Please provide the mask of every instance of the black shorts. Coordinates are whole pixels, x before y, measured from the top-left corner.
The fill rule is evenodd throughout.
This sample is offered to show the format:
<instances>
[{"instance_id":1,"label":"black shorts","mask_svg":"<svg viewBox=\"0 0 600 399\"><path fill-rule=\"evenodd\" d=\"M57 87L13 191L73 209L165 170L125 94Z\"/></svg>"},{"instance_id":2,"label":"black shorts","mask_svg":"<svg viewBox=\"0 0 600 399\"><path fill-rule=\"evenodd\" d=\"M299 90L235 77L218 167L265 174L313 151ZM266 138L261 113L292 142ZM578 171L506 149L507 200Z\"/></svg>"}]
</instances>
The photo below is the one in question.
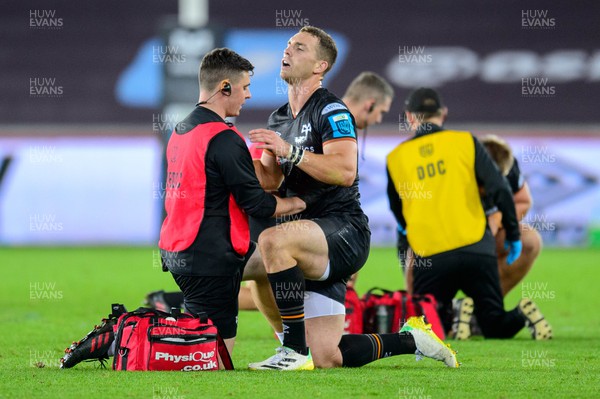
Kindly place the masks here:
<instances>
[{"instance_id":1,"label":"black shorts","mask_svg":"<svg viewBox=\"0 0 600 399\"><path fill-rule=\"evenodd\" d=\"M241 279L241 273L231 276L226 277L218 276L185 276L172 273L174 280L183 292L184 300L184 305L186 312L194 314L205 312L209 318L217 327L223 339L234 338L237 332L238 301Z\"/></svg>"},{"instance_id":2,"label":"black shorts","mask_svg":"<svg viewBox=\"0 0 600 399\"><path fill-rule=\"evenodd\" d=\"M186 312L194 314L205 312L209 318L217 327L223 339L234 338L237 332L238 306L238 299L243 271L243 267L231 276L194 276L182 275L171 272L175 281L183 293L184 299L184 305ZM256 244L251 241L249 250L246 256L246 261L250 258L253 252L256 248Z\"/></svg>"},{"instance_id":3,"label":"black shorts","mask_svg":"<svg viewBox=\"0 0 600 399\"><path fill-rule=\"evenodd\" d=\"M306 291L310 291L318 293L326 297L341 303L345 304L346 284L346 280L341 279L336 281L320 281L306 280ZM266 229L276 225L276 218L271 218L259 219L250 217L250 223L251 241L258 241L258 236Z\"/></svg>"},{"instance_id":4,"label":"black shorts","mask_svg":"<svg viewBox=\"0 0 600 399\"><path fill-rule=\"evenodd\" d=\"M371 234L366 216L362 215L357 217L347 216L343 217L337 216L333 216L312 219L321 228L325 235L328 247L330 272L325 281L347 281L351 275L359 271L366 262L369 252Z\"/></svg>"},{"instance_id":5,"label":"black shorts","mask_svg":"<svg viewBox=\"0 0 600 399\"><path fill-rule=\"evenodd\" d=\"M346 288L346 280L330 281L323 281L305 280L306 286L305 290L317 293L336 301L342 304L345 304Z\"/></svg>"}]
</instances>

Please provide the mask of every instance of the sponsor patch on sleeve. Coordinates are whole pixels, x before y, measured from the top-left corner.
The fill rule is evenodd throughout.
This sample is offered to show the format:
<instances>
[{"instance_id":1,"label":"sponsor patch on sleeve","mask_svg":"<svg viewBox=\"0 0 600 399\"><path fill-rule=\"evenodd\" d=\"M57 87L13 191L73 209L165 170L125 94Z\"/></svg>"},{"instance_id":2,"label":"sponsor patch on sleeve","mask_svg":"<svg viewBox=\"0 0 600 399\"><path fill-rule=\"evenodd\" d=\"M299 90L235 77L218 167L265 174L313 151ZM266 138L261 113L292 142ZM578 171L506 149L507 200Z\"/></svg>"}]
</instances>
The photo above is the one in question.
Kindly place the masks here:
<instances>
[{"instance_id":1,"label":"sponsor patch on sleeve","mask_svg":"<svg viewBox=\"0 0 600 399\"><path fill-rule=\"evenodd\" d=\"M343 104L339 103L330 103L324 107L321 113L321 115L325 115L333 111L338 110L346 110L347 112L347 109Z\"/></svg>"},{"instance_id":2,"label":"sponsor patch on sleeve","mask_svg":"<svg viewBox=\"0 0 600 399\"><path fill-rule=\"evenodd\" d=\"M349 113L341 113L327 117L333 131L333 138L356 138L356 136L352 119Z\"/></svg>"}]
</instances>

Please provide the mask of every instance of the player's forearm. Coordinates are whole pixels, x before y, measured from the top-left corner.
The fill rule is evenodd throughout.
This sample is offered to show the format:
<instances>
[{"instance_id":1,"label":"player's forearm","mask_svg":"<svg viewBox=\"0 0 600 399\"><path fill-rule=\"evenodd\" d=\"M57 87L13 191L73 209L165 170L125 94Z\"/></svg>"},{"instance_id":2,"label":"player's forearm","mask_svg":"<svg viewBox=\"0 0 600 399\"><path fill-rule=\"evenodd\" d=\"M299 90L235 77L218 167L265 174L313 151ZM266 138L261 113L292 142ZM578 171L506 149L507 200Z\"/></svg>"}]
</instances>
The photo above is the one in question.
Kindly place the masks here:
<instances>
[{"instance_id":1,"label":"player's forearm","mask_svg":"<svg viewBox=\"0 0 600 399\"><path fill-rule=\"evenodd\" d=\"M519 220L522 220L529 211L532 205L533 201L532 197L529 190L527 183L524 183L520 190L514 194L514 200L516 209L516 213Z\"/></svg>"},{"instance_id":2,"label":"player's forearm","mask_svg":"<svg viewBox=\"0 0 600 399\"><path fill-rule=\"evenodd\" d=\"M299 198L295 197L283 198L275 197L277 202L275 213L273 215L274 217L278 216L282 216L295 214L301 212L306 208L306 203Z\"/></svg>"},{"instance_id":3,"label":"player's forearm","mask_svg":"<svg viewBox=\"0 0 600 399\"><path fill-rule=\"evenodd\" d=\"M494 212L494 213L488 216L488 225L493 235L496 236L497 233L501 226L502 215L501 212Z\"/></svg>"},{"instance_id":4,"label":"player's forearm","mask_svg":"<svg viewBox=\"0 0 600 399\"><path fill-rule=\"evenodd\" d=\"M302 160L298 165L300 169L315 179L326 184L348 187L352 185L356 177L356 163L351 160L347 154L316 154L305 150Z\"/></svg>"},{"instance_id":5,"label":"player's forearm","mask_svg":"<svg viewBox=\"0 0 600 399\"><path fill-rule=\"evenodd\" d=\"M352 185L356 177L357 169L357 150L355 141L339 140L330 140L323 145L323 154L316 154L293 145L283 140L277 132L266 129L256 129L249 132L251 143L262 143L257 147L265 150L261 159L263 166L269 165L265 161L265 157L270 157L274 155L287 160L318 181L328 184L348 187Z\"/></svg>"},{"instance_id":6,"label":"player's forearm","mask_svg":"<svg viewBox=\"0 0 600 399\"><path fill-rule=\"evenodd\" d=\"M531 203L520 202L516 202L515 205L517 217L519 221L522 221L528 212L531 206Z\"/></svg>"},{"instance_id":7,"label":"player's forearm","mask_svg":"<svg viewBox=\"0 0 600 399\"><path fill-rule=\"evenodd\" d=\"M283 176L279 167L272 156L265 154L261 159L257 160L253 160L255 171L259 181L264 190L270 191L278 189L283 179ZM273 158L272 162L266 157L271 157ZM267 158L264 161L263 158Z\"/></svg>"}]
</instances>

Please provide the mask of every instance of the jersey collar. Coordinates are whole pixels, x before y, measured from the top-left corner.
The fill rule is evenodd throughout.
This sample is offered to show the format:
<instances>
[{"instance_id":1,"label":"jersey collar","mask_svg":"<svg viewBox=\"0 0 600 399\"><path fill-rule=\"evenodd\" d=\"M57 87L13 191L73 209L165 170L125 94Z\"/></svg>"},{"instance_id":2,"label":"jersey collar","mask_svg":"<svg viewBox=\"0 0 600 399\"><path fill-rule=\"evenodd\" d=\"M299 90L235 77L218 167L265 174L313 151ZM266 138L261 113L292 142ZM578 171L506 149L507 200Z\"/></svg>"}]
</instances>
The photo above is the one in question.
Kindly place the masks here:
<instances>
[{"instance_id":1,"label":"jersey collar","mask_svg":"<svg viewBox=\"0 0 600 399\"><path fill-rule=\"evenodd\" d=\"M431 123L424 123L420 125L419 126L415 133L415 137L418 137L444 130L441 126Z\"/></svg>"},{"instance_id":2,"label":"jersey collar","mask_svg":"<svg viewBox=\"0 0 600 399\"><path fill-rule=\"evenodd\" d=\"M325 88L321 87L320 87L312 93L312 94L307 100L299 111L296 116L294 116L290 105L288 101L287 108L288 116L292 118L292 119L296 119L304 110L310 104L313 99L317 94L322 92L322 90L326 90Z\"/></svg>"}]
</instances>

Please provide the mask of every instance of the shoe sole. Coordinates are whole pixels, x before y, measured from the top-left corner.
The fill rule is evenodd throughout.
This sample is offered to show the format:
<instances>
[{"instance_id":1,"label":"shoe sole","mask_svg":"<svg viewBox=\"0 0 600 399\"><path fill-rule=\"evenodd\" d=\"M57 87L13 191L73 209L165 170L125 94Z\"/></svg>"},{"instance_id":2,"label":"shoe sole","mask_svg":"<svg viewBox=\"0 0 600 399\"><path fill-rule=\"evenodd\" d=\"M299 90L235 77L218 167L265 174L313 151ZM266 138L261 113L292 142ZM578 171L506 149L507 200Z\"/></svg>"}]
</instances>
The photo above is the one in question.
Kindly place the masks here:
<instances>
[{"instance_id":1,"label":"shoe sole","mask_svg":"<svg viewBox=\"0 0 600 399\"><path fill-rule=\"evenodd\" d=\"M275 365L271 365L274 363L269 363L267 362L273 358L270 358L262 362L252 363L248 364L248 370L259 371L267 370L274 371L307 371L314 370L315 366L313 361L312 356L309 352L304 363L298 367L292 368L286 368ZM282 362L285 358L279 358L278 364Z\"/></svg>"},{"instance_id":2,"label":"shoe sole","mask_svg":"<svg viewBox=\"0 0 600 399\"><path fill-rule=\"evenodd\" d=\"M471 297L464 297L461 302L458 311L459 315L459 319L455 330L454 337L455 340L468 340L471 336L471 329L470 325L474 309L474 303Z\"/></svg>"},{"instance_id":3,"label":"shoe sole","mask_svg":"<svg viewBox=\"0 0 600 399\"><path fill-rule=\"evenodd\" d=\"M545 318L537 306L532 300L523 297L518 306L520 311L527 320L527 325L531 332L533 340L548 340L553 338L552 329L549 323L545 319Z\"/></svg>"},{"instance_id":4,"label":"shoe sole","mask_svg":"<svg viewBox=\"0 0 600 399\"><path fill-rule=\"evenodd\" d=\"M460 366L456 358L456 352L453 350L431 331L426 328L422 317L410 317L401 331L409 331L415 339L415 343L418 341L421 348L416 347L423 355L445 363L449 367L456 368ZM411 329L404 329L407 325ZM425 348L425 352L421 350ZM426 352L430 354L425 354Z\"/></svg>"},{"instance_id":5,"label":"shoe sole","mask_svg":"<svg viewBox=\"0 0 600 399\"><path fill-rule=\"evenodd\" d=\"M252 364L249 364L248 369L254 371L308 371L315 370L314 363L311 359L310 361L305 363L301 367L292 369L290 368L270 368L266 366L256 366Z\"/></svg>"},{"instance_id":6,"label":"shoe sole","mask_svg":"<svg viewBox=\"0 0 600 399\"><path fill-rule=\"evenodd\" d=\"M106 325L101 327L97 330L95 329L91 331L79 341L73 343L72 345L65 349L65 355L60 360L60 364L59 368L64 369L68 369L73 367L83 361L94 360L98 360L101 362L109 358L105 354L97 355L91 355L94 351L99 351L102 346L107 346L107 349L114 339L114 334L111 340L110 337L112 326ZM88 351L90 352L76 356L75 360L72 359L78 351ZM82 345L86 345L89 339L90 343L90 348L82 349Z\"/></svg>"}]
</instances>

